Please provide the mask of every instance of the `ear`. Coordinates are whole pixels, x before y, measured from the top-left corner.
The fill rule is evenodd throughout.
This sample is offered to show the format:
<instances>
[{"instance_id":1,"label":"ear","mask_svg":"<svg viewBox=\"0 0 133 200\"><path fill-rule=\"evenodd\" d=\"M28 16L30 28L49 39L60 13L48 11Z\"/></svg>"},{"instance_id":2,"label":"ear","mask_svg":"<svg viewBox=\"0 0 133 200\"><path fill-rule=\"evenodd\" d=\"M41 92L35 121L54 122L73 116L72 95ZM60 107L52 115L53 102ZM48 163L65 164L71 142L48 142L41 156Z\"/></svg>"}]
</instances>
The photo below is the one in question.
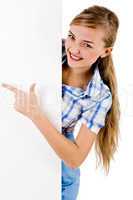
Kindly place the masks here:
<instances>
[{"instance_id":1,"label":"ear","mask_svg":"<svg viewBox=\"0 0 133 200\"><path fill-rule=\"evenodd\" d=\"M113 49L112 47L109 47L105 48L105 49L103 53L100 57L103 58L110 55Z\"/></svg>"}]
</instances>

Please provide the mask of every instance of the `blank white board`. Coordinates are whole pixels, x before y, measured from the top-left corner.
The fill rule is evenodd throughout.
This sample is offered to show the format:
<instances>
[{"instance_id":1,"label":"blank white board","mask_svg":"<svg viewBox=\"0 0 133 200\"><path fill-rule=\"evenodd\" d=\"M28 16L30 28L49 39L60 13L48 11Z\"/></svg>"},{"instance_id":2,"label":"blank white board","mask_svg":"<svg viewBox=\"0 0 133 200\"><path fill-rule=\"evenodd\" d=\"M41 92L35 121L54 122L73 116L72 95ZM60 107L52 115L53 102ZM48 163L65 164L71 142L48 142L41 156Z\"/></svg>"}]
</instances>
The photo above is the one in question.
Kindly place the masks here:
<instances>
[{"instance_id":1,"label":"blank white board","mask_svg":"<svg viewBox=\"0 0 133 200\"><path fill-rule=\"evenodd\" d=\"M5 0L0 2L0 83L3 82L13 84L24 90L28 90L30 85L35 81L37 84L36 91L40 100L43 111L54 126L60 131L61 129L61 123L60 119L61 113L61 58L60 60L61 48L60 34L61 26L61 2L59 1L55 2L51 0L22 0ZM46 140L30 119L15 111L13 107L14 101L14 95L10 92L0 86L0 199L5 200L42 200L46 199L51 200L60 200L60 160Z\"/></svg>"}]
</instances>

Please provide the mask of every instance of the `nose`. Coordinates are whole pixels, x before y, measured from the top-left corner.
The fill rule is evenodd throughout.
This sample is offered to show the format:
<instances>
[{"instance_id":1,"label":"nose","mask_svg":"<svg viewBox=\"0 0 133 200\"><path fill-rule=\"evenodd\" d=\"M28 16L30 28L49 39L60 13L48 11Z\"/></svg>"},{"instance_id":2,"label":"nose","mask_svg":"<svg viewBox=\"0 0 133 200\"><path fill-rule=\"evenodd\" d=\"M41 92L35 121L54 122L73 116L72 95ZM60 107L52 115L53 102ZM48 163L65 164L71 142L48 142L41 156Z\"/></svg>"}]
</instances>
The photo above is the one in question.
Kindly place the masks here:
<instances>
[{"instance_id":1,"label":"nose","mask_svg":"<svg viewBox=\"0 0 133 200\"><path fill-rule=\"evenodd\" d=\"M76 55L80 53L80 45L79 44L75 42L76 43L72 44L70 49L71 53L74 53L72 54Z\"/></svg>"}]
</instances>

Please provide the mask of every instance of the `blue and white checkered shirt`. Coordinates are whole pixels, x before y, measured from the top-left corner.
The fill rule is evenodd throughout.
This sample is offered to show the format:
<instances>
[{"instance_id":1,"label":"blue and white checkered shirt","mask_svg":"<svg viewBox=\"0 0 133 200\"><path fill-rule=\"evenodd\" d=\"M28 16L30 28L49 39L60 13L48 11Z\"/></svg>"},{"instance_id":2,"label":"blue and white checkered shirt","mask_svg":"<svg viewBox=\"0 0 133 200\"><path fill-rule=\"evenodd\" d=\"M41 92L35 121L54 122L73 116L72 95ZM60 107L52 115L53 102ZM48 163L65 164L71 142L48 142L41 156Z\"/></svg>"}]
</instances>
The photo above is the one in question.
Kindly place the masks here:
<instances>
[{"instance_id":1,"label":"blue and white checkered shirt","mask_svg":"<svg viewBox=\"0 0 133 200\"><path fill-rule=\"evenodd\" d=\"M95 133L98 134L100 128L104 127L105 123L106 113L110 110L112 103L112 96L111 92L109 88L103 81L101 78L99 71L98 66L96 66L94 73L91 79L88 83L86 90L84 90L81 88L71 86L64 84L62 84L62 133L65 134L76 131L76 127L80 128L81 124L85 123L88 128ZM62 45L62 64L63 64L68 61L67 60L66 53L65 54L64 39Z\"/></svg>"}]
</instances>

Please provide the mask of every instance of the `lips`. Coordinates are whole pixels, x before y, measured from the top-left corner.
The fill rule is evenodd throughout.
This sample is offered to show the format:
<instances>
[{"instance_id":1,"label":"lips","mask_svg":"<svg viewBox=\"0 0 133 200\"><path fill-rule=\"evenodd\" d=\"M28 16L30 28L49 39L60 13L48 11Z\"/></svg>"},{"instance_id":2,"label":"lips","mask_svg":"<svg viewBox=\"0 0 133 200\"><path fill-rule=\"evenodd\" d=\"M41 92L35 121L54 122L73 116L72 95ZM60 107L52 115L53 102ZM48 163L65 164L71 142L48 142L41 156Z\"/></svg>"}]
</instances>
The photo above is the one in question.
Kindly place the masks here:
<instances>
[{"instance_id":1,"label":"lips","mask_svg":"<svg viewBox=\"0 0 133 200\"><path fill-rule=\"evenodd\" d=\"M70 58L75 61L78 61L82 59L81 57L78 57L73 54L70 52L69 51Z\"/></svg>"}]
</instances>

